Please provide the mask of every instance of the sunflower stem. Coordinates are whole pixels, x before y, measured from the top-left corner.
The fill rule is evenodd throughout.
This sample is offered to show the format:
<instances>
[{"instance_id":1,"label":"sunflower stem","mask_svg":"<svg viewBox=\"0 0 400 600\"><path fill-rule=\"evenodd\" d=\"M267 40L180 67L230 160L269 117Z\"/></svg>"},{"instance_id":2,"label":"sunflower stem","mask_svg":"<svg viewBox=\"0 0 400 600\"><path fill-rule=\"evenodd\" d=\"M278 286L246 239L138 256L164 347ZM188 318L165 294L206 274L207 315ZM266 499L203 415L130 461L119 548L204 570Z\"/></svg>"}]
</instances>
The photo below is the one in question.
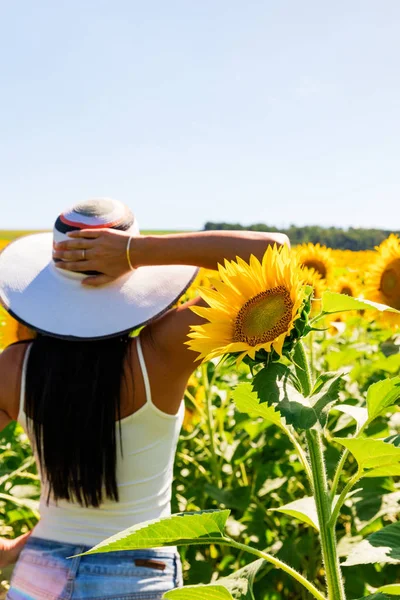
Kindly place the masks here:
<instances>
[{"instance_id":1,"label":"sunflower stem","mask_svg":"<svg viewBox=\"0 0 400 600\"><path fill-rule=\"evenodd\" d=\"M328 487L326 469L324 461L323 450L322 437L320 432L310 428L306 433L307 442L312 469L314 497L318 515L319 527L322 555L325 572L328 600L346 600L343 581L337 551L337 546L335 528L335 524L332 519L332 504Z\"/></svg>"},{"instance_id":2,"label":"sunflower stem","mask_svg":"<svg viewBox=\"0 0 400 600\"><path fill-rule=\"evenodd\" d=\"M215 447L214 430L214 421L212 411L212 387L215 377L215 372L210 382L208 378L207 364L202 364L202 376L205 395L205 407L206 423L208 431L210 443L211 456L210 458L211 468L215 482L218 488L222 488L222 484L220 475L219 462Z\"/></svg>"},{"instance_id":3,"label":"sunflower stem","mask_svg":"<svg viewBox=\"0 0 400 600\"><path fill-rule=\"evenodd\" d=\"M315 599L320 600L327 600L323 594L309 581L294 569L274 556L268 553L259 550L250 546L248 546L228 537L223 537L224 541L219 543L227 543L231 546L235 547L245 552L247 552L265 560L272 564L277 568L282 570L288 574L296 580L308 590Z\"/></svg>"},{"instance_id":4,"label":"sunflower stem","mask_svg":"<svg viewBox=\"0 0 400 600\"><path fill-rule=\"evenodd\" d=\"M332 511L332 512L329 524L335 527L341 508L345 501L348 494L352 488L359 480L362 476L362 471L363 470L359 469L352 478L351 478L343 489Z\"/></svg>"},{"instance_id":5,"label":"sunflower stem","mask_svg":"<svg viewBox=\"0 0 400 600\"><path fill-rule=\"evenodd\" d=\"M307 335L308 341L308 346L310 359L309 362L310 371L312 380L316 379L315 378L314 357L315 359L314 352L314 332L312 331Z\"/></svg>"},{"instance_id":6,"label":"sunflower stem","mask_svg":"<svg viewBox=\"0 0 400 600\"><path fill-rule=\"evenodd\" d=\"M311 466L312 486L318 517L322 556L325 572L328 600L346 600L344 586L338 557L335 527L335 522L332 518L332 501L328 485L327 473L324 458L322 438L321 432L314 429L310 429L305 432ZM307 397L311 395L313 387L312 370L303 344L301 340L296 346L293 358L297 376L301 385L303 395Z\"/></svg>"},{"instance_id":7,"label":"sunflower stem","mask_svg":"<svg viewBox=\"0 0 400 600\"><path fill-rule=\"evenodd\" d=\"M344 465L350 453L348 449L345 449L342 453L338 465L337 465L334 477L331 488L331 499L333 502L339 483L341 474L343 470Z\"/></svg>"}]
</instances>

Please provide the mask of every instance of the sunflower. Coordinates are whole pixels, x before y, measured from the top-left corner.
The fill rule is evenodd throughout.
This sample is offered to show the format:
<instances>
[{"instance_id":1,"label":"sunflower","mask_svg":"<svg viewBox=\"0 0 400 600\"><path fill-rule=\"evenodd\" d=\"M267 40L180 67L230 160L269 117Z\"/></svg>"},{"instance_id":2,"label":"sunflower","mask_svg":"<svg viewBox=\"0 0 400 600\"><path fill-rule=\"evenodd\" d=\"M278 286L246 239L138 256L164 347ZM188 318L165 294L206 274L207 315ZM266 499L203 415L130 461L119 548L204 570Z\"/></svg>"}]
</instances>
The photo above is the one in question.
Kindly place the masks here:
<instances>
[{"instance_id":1,"label":"sunflower","mask_svg":"<svg viewBox=\"0 0 400 600\"><path fill-rule=\"evenodd\" d=\"M360 294L360 285L356 277L343 276L336 280L332 290L341 294L346 295L357 298Z\"/></svg>"},{"instance_id":2,"label":"sunflower","mask_svg":"<svg viewBox=\"0 0 400 600\"><path fill-rule=\"evenodd\" d=\"M309 243L300 245L295 248L295 252L300 264L304 267L309 269L313 269L320 275L322 280L329 280L334 267L334 260L332 256L332 250L325 246L321 246L319 243L315 244Z\"/></svg>"},{"instance_id":3,"label":"sunflower","mask_svg":"<svg viewBox=\"0 0 400 600\"><path fill-rule=\"evenodd\" d=\"M303 267L302 270L302 278L305 284L309 285L309 286L313 287L313 298L316 300L321 299L322 295L326 288L326 284L320 274L315 269L311 268Z\"/></svg>"},{"instance_id":4,"label":"sunflower","mask_svg":"<svg viewBox=\"0 0 400 600\"><path fill-rule=\"evenodd\" d=\"M200 294L210 307L192 307L195 313L206 319L208 323L191 328L189 347L200 354L199 359L207 360L230 353L238 353L238 364L246 355L254 360L257 351L263 349L268 352L274 350L281 356L284 342L294 327L294 323L300 315L305 295L305 287L302 276L302 271L297 262L290 254L289 249L285 246L278 249L275 245L267 249L261 262L252 255L248 264L238 256L236 261L226 261L224 266L219 265L220 280L214 279L210 281L215 289L201 289Z\"/></svg>"},{"instance_id":5,"label":"sunflower","mask_svg":"<svg viewBox=\"0 0 400 600\"><path fill-rule=\"evenodd\" d=\"M365 295L368 299L385 304L400 311L400 240L397 235L391 234L377 249L377 254L375 262L366 273L365 282ZM400 324L400 316L393 313L388 313L384 316L389 319L392 323Z\"/></svg>"}]
</instances>

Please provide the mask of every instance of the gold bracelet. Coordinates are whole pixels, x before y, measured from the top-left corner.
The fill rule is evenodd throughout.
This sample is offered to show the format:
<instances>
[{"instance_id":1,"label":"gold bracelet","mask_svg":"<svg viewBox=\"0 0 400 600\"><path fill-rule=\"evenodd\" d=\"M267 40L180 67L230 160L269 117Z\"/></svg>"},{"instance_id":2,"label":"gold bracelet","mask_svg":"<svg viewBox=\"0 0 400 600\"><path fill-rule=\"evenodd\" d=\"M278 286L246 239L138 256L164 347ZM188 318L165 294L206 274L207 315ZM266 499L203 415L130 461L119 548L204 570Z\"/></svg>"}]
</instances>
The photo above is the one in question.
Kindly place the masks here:
<instances>
[{"instance_id":1,"label":"gold bracelet","mask_svg":"<svg viewBox=\"0 0 400 600\"><path fill-rule=\"evenodd\" d=\"M132 238L132 236L130 236L127 243L127 247L126 252L128 264L131 271L135 269L134 268L132 265L130 255L130 246Z\"/></svg>"}]
</instances>

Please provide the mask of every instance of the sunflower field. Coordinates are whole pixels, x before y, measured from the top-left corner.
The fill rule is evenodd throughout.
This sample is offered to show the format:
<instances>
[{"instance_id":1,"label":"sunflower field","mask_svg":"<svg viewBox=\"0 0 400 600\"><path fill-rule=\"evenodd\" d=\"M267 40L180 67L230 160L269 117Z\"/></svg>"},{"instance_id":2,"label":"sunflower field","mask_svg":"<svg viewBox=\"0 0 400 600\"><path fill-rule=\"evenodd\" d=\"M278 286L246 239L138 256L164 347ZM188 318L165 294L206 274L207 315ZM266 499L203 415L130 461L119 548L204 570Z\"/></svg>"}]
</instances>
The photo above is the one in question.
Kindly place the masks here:
<instances>
[{"instance_id":1,"label":"sunflower field","mask_svg":"<svg viewBox=\"0 0 400 600\"><path fill-rule=\"evenodd\" d=\"M186 513L184 540L181 515L169 518L165 524L173 543L179 545L184 567L185 589L168 592L164 597L179 600L305 600L311 598L322 600L389 600L400 596L400 406L400 239L393 234L374 250L357 252L333 250L320 245L304 244L289 251L269 249L262 262L256 260L227 262L217 271L201 271L181 302L193 298L200 290L209 307L195 310L209 322L192 330L188 344L202 354L203 359L189 380L185 395L186 413L176 458L172 513ZM18 424L13 423L0 433L0 536L13 538L33 527L38 518L39 480L27 437ZM0 348L31 335L0 309ZM141 528L126 532L128 547L143 547ZM5 594L12 569L6 569L0 577ZM146 527L146 541L160 534L155 525ZM112 538L104 543L104 548L119 549Z\"/></svg>"}]
</instances>

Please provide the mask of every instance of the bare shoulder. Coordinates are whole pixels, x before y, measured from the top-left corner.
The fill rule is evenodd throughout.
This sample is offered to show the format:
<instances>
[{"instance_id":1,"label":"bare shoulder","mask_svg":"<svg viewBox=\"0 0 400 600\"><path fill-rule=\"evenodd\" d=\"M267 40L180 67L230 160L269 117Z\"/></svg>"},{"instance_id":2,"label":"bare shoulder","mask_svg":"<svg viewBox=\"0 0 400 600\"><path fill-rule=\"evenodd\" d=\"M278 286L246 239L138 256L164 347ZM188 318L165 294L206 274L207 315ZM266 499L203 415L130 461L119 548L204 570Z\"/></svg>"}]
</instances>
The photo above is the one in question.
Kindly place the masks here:
<instances>
[{"instance_id":1,"label":"bare shoulder","mask_svg":"<svg viewBox=\"0 0 400 600\"><path fill-rule=\"evenodd\" d=\"M146 328L148 331L148 336L152 343L155 352L161 353L163 358L175 376L180 376L188 378L196 367L196 360L198 356L194 351L190 350L186 344L191 325L199 325L206 321L195 313L190 309L195 306L206 306L206 304L201 298L197 298L170 310L162 316L155 320Z\"/></svg>"},{"instance_id":2,"label":"bare shoulder","mask_svg":"<svg viewBox=\"0 0 400 600\"><path fill-rule=\"evenodd\" d=\"M29 343L12 344L0 353L0 379L1 383L0 390L0 409L7 413L11 418L15 419L18 415L19 401L20 383L23 360L28 344Z\"/></svg>"}]
</instances>

